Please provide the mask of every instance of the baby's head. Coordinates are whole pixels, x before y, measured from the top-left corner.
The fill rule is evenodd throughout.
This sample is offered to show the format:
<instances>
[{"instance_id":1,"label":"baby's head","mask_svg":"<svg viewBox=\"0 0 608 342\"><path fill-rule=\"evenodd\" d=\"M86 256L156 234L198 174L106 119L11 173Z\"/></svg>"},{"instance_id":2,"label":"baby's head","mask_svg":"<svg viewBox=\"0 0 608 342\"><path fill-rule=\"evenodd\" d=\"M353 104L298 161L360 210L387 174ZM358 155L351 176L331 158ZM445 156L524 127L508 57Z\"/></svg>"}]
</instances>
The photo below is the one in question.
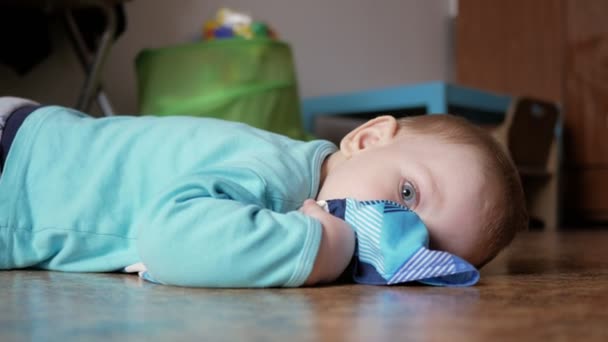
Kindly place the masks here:
<instances>
[{"instance_id":1,"label":"baby's head","mask_svg":"<svg viewBox=\"0 0 608 342\"><path fill-rule=\"evenodd\" d=\"M339 151L331 155L324 163L320 190L317 199L354 198L358 200L375 200L380 199L396 201L408 207L419 215L429 230L431 248L447 251L457 255L480 267L492 259L511 242L516 232L527 227L527 217L523 192L519 177L513 163L498 142L480 128L461 118L450 115L425 115L404 118L397 120L390 116L383 116L369 121L347 134L341 142Z\"/></svg>"}]
</instances>

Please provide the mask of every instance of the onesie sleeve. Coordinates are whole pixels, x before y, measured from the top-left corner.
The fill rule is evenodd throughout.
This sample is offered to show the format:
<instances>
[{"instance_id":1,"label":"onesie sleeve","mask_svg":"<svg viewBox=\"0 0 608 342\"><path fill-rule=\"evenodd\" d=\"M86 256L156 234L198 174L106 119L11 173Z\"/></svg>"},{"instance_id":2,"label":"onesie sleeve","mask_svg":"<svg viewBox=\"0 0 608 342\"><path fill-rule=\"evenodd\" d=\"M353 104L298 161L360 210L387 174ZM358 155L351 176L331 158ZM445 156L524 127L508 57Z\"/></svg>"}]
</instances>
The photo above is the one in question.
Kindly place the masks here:
<instances>
[{"instance_id":1,"label":"onesie sleeve","mask_svg":"<svg viewBox=\"0 0 608 342\"><path fill-rule=\"evenodd\" d=\"M137 220L138 237L137 242L138 252L151 277L162 283L181 286L206 287L293 287L302 285L312 270L321 239L321 226L319 222L296 211L280 213L268 209L262 194L265 184L258 176L249 170L238 169L219 172L203 172L183 177L150 201Z\"/></svg>"}]
</instances>

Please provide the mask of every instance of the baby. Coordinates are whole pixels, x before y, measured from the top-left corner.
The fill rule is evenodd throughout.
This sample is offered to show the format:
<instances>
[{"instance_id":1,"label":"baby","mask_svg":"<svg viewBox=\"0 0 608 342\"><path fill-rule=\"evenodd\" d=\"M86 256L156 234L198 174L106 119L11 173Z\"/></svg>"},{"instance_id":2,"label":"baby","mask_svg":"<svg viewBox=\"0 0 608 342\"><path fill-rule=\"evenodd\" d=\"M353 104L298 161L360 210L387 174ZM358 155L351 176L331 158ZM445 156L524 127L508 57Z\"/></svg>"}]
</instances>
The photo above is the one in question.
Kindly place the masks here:
<instances>
[{"instance_id":1,"label":"baby","mask_svg":"<svg viewBox=\"0 0 608 342\"><path fill-rule=\"evenodd\" d=\"M348 198L359 200L387 200L409 209L420 217L429 231L430 248L450 252L480 267L496 256L527 223L522 188L513 164L498 144L480 129L459 118L447 115L416 116L397 120L389 115L376 118L351 131L342 141L339 148L325 140L302 142L237 123L195 117L116 117L97 119L64 107L39 105L23 99L0 98L0 161L2 165L0 187L0 269L30 268L84 272L109 272L135 269L129 265L144 265L152 278L165 284L210 287L253 287L310 285L335 281L347 268L356 250L356 234L348 223L322 209L315 201Z\"/></svg>"}]
</instances>

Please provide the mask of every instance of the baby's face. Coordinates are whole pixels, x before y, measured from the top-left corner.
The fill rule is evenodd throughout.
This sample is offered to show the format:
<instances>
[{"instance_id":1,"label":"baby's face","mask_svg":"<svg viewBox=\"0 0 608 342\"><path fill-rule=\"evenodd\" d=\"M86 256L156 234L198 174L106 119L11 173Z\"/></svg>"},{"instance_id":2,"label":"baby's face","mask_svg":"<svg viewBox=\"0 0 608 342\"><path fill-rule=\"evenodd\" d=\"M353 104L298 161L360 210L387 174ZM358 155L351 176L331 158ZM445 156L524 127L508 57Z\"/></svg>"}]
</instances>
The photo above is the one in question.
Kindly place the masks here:
<instances>
[{"instance_id":1,"label":"baby's face","mask_svg":"<svg viewBox=\"0 0 608 342\"><path fill-rule=\"evenodd\" d=\"M479 247L482 225L482 217L486 217L491 201L487 201L493 190L486 178L477 152L474 148L464 145L447 143L436 137L414 134L405 134L401 133L389 142L361 150L336 165L328 171L318 195L319 200L339 198L354 198L358 200L371 200L382 199L396 201L408 207L419 215L429 230L431 248L447 251L459 256L474 264L479 264L484 257Z\"/></svg>"}]
</instances>

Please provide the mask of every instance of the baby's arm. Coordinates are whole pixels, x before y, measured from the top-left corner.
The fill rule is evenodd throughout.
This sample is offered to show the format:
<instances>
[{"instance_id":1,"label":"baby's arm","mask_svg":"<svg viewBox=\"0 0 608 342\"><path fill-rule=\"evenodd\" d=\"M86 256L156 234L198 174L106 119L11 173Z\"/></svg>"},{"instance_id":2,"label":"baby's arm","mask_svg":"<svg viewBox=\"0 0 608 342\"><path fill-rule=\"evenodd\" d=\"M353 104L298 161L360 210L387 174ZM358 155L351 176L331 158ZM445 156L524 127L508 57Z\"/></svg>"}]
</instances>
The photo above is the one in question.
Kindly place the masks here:
<instances>
[{"instance_id":1,"label":"baby's arm","mask_svg":"<svg viewBox=\"0 0 608 342\"><path fill-rule=\"evenodd\" d=\"M264 183L249 169L235 169L202 172L181 177L149 201L149 205L141 211L138 226L137 246L141 261L145 264L151 277L161 283L185 286L208 287L240 287L297 286L333 280L349 262L344 262L344 266L337 264L353 255L351 247L348 257L336 258L334 250L341 251L344 241L341 232L348 228L345 223L322 211L320 207L303 208L309 215L296 211L281 213L267 209Z\"/></svg>"},{"instance_id":2,"label":"baby's arm","mask_svg":"<svg viewBox=\"0 0 608 342\"><path fill-rule=\"evenodd\" d=\"M354 253L355 243L355 237L353 229L344 221L330 214L324 210L313 200L310 199L305 201L300 211L320 221L322 225L322 238L313 269L304 285L313 285L319 283L324 283L333 281L337 279L347 267Z\"/></svg>"}]
</instances>

